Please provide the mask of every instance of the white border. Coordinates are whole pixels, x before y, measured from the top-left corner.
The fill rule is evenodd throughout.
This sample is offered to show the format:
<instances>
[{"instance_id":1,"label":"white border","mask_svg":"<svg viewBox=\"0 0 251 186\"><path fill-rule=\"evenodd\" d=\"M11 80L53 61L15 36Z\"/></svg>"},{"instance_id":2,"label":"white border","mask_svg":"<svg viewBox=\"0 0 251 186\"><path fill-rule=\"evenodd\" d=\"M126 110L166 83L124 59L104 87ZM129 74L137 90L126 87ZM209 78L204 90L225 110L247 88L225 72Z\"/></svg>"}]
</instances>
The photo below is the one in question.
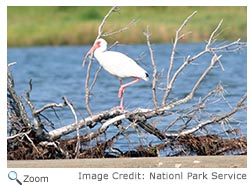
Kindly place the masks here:
<instances>
[{"instance_id":1,"label":"white border","mask_svg":"<svg viewBox=\"0 0 251 186\"><path fill-rule=\"evenodd\" d=\"M0 157L0 161L1 167L6 167L7 165L7 156L6 158L7 150L6 134L7 128L7 103L7 89L7 39L7 7L0 3L0 23L1 27L0 32L0 60L0 151L2 155Z\"/></svg>"},{"instance_id":2,"label":"white border","mask_svg":"<svg viewBox=\"0 0 251 186\"><path fill-rule=\"evenodd\" d=\"M177 1L169 0L5 0L7 6L56 6L61 5L70 6L78 6L82 5L89 6L116 6L114 5L121 6L243 6L247 5L247 0L175 0Z\"/></svg>"}]
</instances>

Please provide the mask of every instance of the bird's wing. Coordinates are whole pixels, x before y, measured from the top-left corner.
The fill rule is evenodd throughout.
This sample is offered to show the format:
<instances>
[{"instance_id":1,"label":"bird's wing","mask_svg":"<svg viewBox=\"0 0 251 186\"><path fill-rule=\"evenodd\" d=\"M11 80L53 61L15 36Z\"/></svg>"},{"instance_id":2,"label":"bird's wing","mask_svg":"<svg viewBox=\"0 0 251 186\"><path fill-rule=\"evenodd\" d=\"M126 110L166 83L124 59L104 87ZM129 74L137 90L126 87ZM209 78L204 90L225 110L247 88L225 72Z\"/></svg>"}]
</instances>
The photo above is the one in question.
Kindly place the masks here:
<instances>
[{"instance_id":1,"label":"bird's wing","mask_svg":"<svg viewBox=\"0 0 251 186\"><path fill-rule=\"evenodd\" d=\"M111 51L107 51L103 53L102 58L103 59L98 59L98 60L105 70L106 70L113 75L119 78L138 77L144 79L145 79L146 75L146 71L141 67L132 59L126 55L119 52Z\"/></svg>"}]
</instances>

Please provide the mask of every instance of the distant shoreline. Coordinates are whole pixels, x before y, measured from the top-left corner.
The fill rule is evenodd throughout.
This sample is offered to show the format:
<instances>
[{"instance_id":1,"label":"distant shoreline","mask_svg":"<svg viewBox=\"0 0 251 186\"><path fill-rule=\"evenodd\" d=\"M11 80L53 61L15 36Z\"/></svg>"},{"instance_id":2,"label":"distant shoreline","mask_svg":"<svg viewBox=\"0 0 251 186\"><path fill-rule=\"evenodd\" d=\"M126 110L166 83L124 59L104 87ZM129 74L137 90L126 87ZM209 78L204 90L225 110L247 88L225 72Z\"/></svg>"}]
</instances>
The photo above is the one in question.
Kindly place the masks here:
<instances>
[{"instance_id":1,"label":"distant shoreline","mask_svg":"<svg viewBox=\"0 0 251 186\"><path fill-rule=\"evenodd\" d=\"M107 37L108 42L111 43L118 41L123 44L135 44L146 43L146 38L143 33L148 26L151 33L151 43L168 43L173 42L176 30L180 27L184 20L195 11L198 13L191 19L183 30L184 36L179 42L205 42L210 36L211 32L215 29L219 22L223 19L223 23L217 38L219 40L228 40L232 41L241 38L242 41L245 41L247 37L247 11L246 7L120 7L120 12L112 14L108 19L104 27L104 32L112 32L125 27L135 18L135 23L131 25L129 30ZM43 46L48 45L52 46L65 45L91 45L97 36L98 27L108 11L111 7L34 7L8 7L8 47L33 46Z\"/></svg>"}]
</instances>

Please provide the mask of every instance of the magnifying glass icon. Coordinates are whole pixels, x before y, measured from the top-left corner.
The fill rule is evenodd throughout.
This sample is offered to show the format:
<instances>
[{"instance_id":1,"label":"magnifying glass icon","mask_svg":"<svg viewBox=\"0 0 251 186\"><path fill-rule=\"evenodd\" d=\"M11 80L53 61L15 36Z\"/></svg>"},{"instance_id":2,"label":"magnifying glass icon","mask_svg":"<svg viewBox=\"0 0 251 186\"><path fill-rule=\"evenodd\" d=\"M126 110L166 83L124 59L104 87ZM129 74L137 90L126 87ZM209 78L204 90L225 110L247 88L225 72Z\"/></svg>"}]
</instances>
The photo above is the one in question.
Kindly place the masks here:
<instances>
[{"instance_id":1,"label":"magnifying glass icon","mask_svg":"<svg viewBox=\"0 0 251 186\"><path fill-rule=\"evenodd\" d=\"M16 180L21 186L22 184L20 181L19 179L18 181L17 174L15 171L10 171L8 174L8 178L11 180Z\"/></svg>"}]
</instances>

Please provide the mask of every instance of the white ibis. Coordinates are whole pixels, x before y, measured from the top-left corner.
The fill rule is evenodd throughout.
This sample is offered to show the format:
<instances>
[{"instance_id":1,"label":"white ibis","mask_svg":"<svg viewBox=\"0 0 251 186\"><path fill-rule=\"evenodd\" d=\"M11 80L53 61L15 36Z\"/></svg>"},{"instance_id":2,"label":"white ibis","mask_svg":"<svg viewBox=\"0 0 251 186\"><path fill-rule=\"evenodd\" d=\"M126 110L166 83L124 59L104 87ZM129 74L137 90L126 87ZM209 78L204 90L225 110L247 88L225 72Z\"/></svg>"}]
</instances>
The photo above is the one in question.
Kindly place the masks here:
<instances>
[{"instance_id":1,"label":"white ibis","mask_svg":"<svg viewBox=\"0 0 251 186\"><path fill-rule=\"evenodd\" d=\"M86 57L94 52L94 56L98 61L101 66L112 75L116 77L120 80L120 87L118 92L118 96L120 100L120 104L118 108L122 110L124 109L123 106L123 94L125 90L125 88L137 82L141 79L148 81L148 77L149 77L148 73L133 60L124 54L114 51L107 51L107 42L103 39L101 38L96 40L93 46L86 55ZM125 78L135 78L134 80L128 83L124 84L123 85L121 80Z\"/></svg>"}]
</instances>

